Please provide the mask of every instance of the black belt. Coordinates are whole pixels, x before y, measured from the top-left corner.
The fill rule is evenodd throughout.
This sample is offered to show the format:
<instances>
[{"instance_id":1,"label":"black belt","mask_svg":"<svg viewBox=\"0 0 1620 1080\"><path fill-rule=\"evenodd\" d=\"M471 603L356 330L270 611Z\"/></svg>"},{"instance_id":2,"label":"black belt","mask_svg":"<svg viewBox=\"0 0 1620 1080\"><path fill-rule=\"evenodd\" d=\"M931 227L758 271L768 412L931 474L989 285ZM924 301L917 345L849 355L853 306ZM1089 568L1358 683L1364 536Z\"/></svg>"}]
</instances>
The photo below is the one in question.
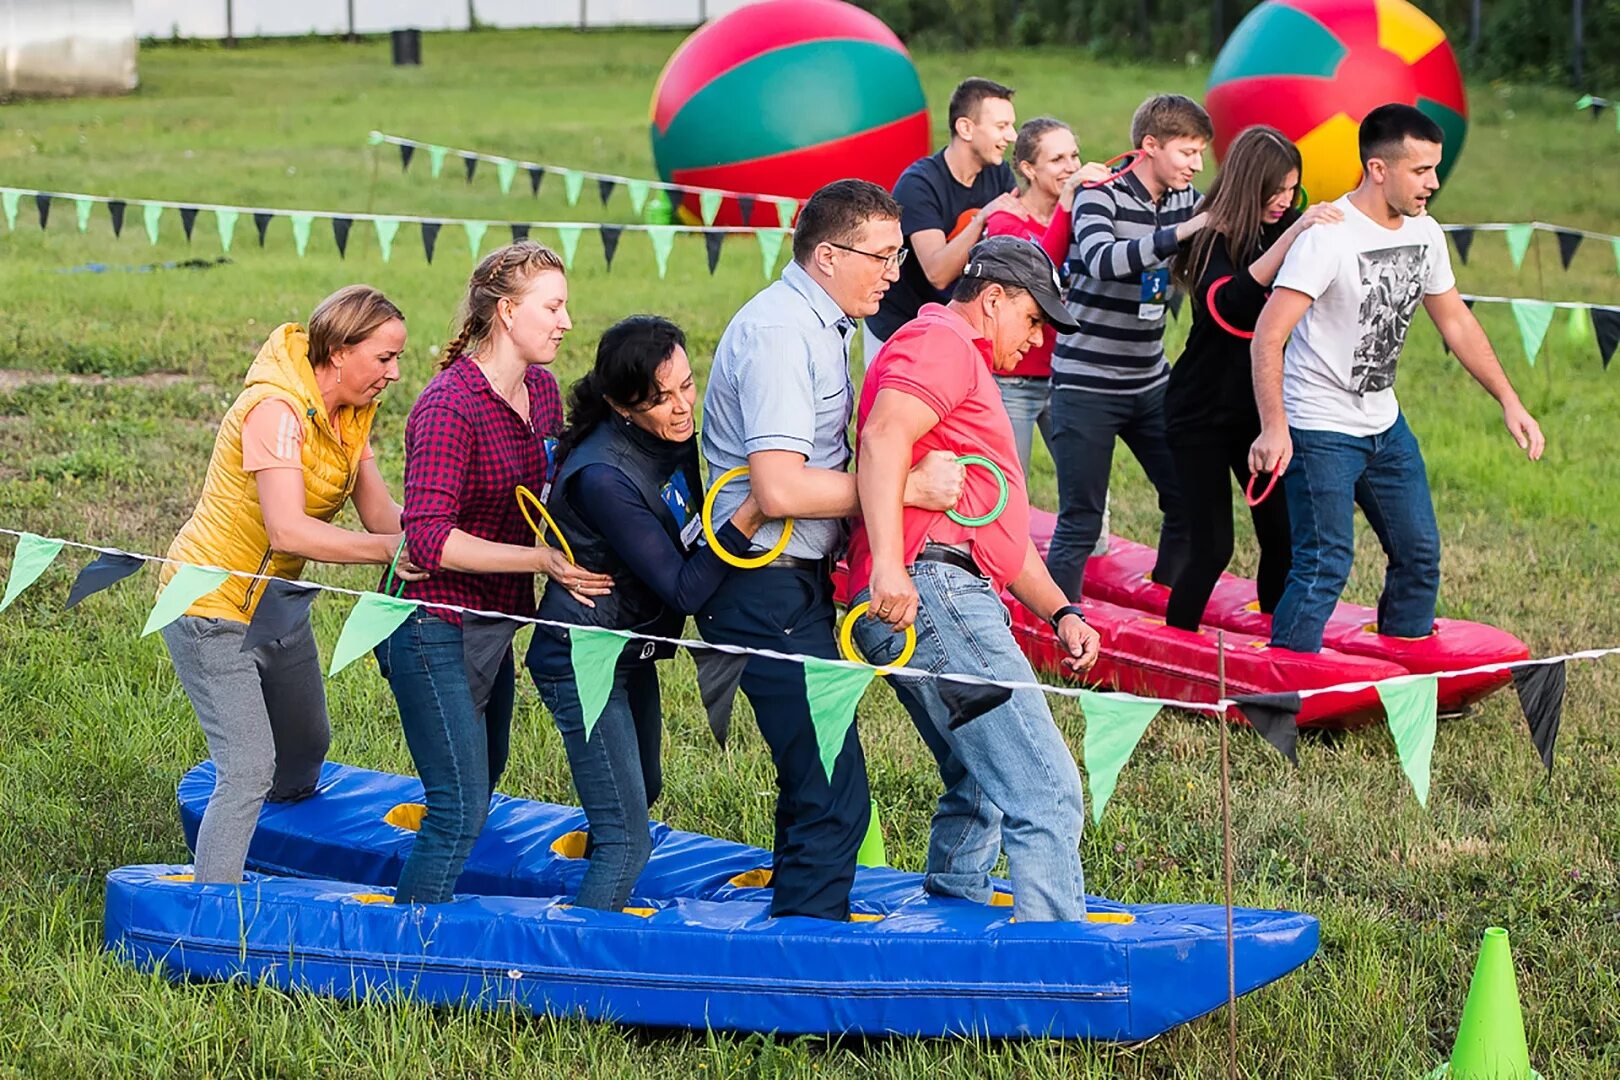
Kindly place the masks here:
<instances>
[{"instance_id":1,"label":"black belt","mask_svg":"<svg viewBox=\"0 0 1620 1080\"><path fill-rule=\"evenodd\" d=\"M965 571L980 579L988 580L988 575L981 570L970 555L951 547L935 544L926 544L915 558L914 562L936 562L952 566Z\"/></svg>"},{"instance_id":2,"label":"black belt","mask_svg":"<svg viewBox=\"0 0 1620 1080\"><path fill-rule=\"evenodd\" d=\"M823 572L830 575L833 567L833 560L831 556L823 556L815 559L786 555L780 555L765 565L762 569L788 569Z\"/></svg>"}]
</instances>

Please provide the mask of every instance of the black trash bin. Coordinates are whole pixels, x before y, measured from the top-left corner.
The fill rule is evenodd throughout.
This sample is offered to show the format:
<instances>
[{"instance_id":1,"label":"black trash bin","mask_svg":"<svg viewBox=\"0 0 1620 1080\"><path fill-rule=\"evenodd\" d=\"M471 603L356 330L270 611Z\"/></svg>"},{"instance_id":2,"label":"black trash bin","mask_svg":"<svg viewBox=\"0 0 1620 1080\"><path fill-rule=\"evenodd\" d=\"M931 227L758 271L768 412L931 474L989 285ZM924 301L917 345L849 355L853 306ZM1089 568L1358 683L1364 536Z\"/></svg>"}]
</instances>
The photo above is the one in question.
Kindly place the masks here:
<instances>
[{"instance_id":1,"label":"black trash bin","mask_svg":"<svg viewBox=\"0 0 1620 1080\"><path fill-rule=\"evenodd\" d=\"M409 29L396 29L391 32L392 59L394 66L413 65L421 65L420 31L414 28Z\"/></svg>"}]
</instances>

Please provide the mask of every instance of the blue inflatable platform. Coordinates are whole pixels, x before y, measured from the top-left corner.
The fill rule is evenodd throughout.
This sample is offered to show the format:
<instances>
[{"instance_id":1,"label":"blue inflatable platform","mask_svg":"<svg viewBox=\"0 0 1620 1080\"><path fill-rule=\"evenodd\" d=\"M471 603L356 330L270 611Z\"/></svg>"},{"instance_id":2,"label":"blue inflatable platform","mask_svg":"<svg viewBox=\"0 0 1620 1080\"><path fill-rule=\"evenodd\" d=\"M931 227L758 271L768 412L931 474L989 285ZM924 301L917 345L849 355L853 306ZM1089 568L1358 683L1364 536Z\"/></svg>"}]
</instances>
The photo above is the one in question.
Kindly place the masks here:
<instances>
[{"instance_id":1,"label":"blue inflatable platform","mask_svg":"<svg viewBox=\"0 0 1620 1080\"><path fill-rule=\"evenodd\" d=\"M252 872L243 886L192 884L184 866L133 866L108 875L106 945L142 966L160 967L174 977L235 978L349 999L402 997L435 1004L565 1013L641 1025L801 1034L1041 1036L1129 1041L1145 1039L1221 1006L1227 993L1223 908L1214 905L1122 905L1094 898L1085 923L1019 923L1002 891L992 906L928 896L917 874L865 867L857 874L850 923L769 917L768 851L655 825L653 857L624 913L598 912L568 905L583 873L583 811L498 795L451 905L399 907L389 893L420 820L421 784L412 778L328 764L316 795L299 803L266 805L249 857ZM1237 908L1235 921L1237 992L1251 992L1305 963L1317 950L1318 922L1298 913ZM189 844L214 783L211 763L190 771L180 785L180 808Z\"/></svg>"}]
</instances>

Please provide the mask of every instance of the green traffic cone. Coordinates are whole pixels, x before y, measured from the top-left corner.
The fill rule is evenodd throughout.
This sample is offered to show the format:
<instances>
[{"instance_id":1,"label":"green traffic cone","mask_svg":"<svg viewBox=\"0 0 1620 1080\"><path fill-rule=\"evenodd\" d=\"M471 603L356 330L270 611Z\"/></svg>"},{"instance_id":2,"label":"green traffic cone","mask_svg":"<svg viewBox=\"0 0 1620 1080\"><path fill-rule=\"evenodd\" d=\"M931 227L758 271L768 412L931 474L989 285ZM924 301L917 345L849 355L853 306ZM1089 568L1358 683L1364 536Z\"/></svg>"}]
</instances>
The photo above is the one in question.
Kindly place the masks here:
<instances>
[{"instance_id":1,"label":"green traffic cone","mask_svg":"<svg viewBox=\"0 0 1620 1080\"><path fill-rule=\"evenodd\" d=\"M1491 926L1485 932L1449 1063L1431 1074L1431 1080L1540 1080L1540 1075L1531 1068L1507 930Z\"/></svg>"},{"instance_id":2,"label":"green traffic cone","mask_svg":"<svg viewBox=\"0 0 1620 1080\"><path fill-rule=\"evenodd\" d=\"M888 867L885 846L876 802L872 799L869 826L857 854L857 866Z\"/></svg>"}]
</instances>

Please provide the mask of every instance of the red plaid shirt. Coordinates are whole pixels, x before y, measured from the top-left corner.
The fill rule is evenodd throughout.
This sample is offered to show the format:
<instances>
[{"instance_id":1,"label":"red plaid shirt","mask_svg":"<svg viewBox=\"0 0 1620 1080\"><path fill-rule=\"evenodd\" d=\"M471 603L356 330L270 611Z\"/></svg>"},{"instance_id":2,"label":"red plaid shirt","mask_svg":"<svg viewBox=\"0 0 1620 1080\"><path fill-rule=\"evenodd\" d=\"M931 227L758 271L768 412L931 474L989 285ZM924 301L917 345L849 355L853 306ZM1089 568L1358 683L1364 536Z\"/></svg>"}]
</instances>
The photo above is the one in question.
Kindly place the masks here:
<instances>
[{"instance_id":1,"label":"red plaid shirt","mask_svg":"<svg viewBox=\"0 0 1620 1080\"><path fill-rule=\"evenodd\" d=\"M525 374L530 416L527 425L491 386L473 359L463 355L432 379L412 407L406 426L403 526L411 559L433 576L405 587L405 597L532 617L535 607L533 576L526 574L470 574L441 569L444 545L453 528L490 541L532 546L536 540L513 494L520 484L540 495L548 477L544 440L559 433L563 426L563 406L555 377L543 367L531 364ZM459 624L458 614L437 609L433 614Z\"/></svg>"}]
</instances>

